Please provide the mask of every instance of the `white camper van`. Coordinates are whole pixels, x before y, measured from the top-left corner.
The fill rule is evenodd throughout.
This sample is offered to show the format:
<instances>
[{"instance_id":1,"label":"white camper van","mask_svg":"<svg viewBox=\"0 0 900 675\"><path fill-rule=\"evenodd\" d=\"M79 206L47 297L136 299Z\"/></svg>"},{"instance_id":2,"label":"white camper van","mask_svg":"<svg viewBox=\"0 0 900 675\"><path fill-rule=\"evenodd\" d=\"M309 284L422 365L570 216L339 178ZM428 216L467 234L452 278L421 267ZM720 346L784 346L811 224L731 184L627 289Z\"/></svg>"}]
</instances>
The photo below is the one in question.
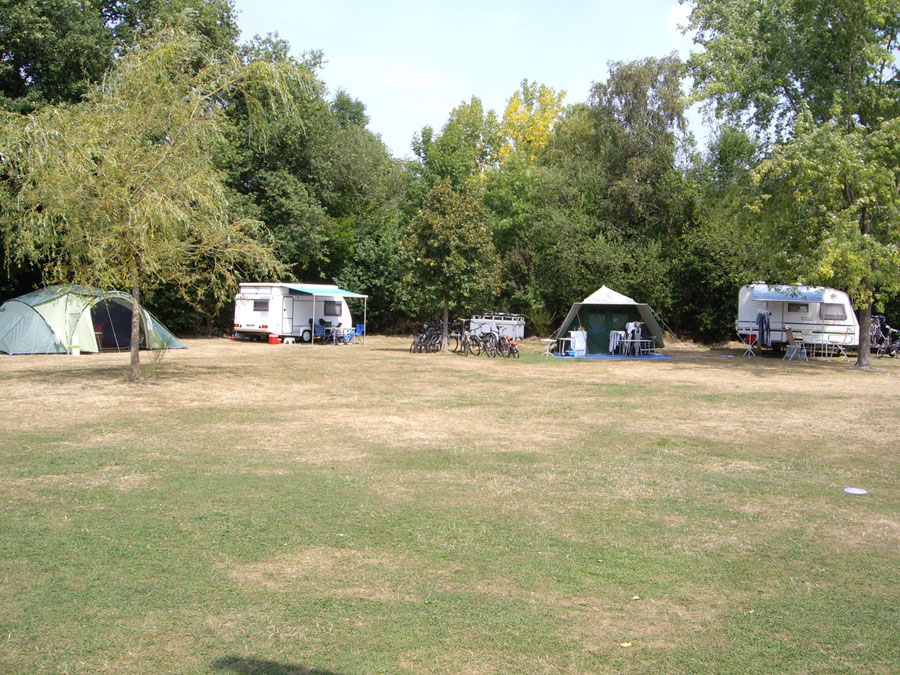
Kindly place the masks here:
<instances>
[{"instance_id":1,"label":"white camper van","mask_svg":"<svg viewBox=\"0 0 900 675\"><path fill-rule=\"evenodd\" d=\"M856 347L859 342L859 324L847 293L830 288L793 285L772 285L759 282L743 286L739 291L737 332L745 343L779 347L788 343L786 328L790 328L795 338L800 338L814 350L820 349L824 354L837 348ZM764 331L760 335L760 317L762 313L768 320L768 342Z\"/></svg>"},{"instance_id":2,"label":"white camper van","mask_svg":"<svg viewBox=\"0 0 900 675\"><path fill-rule=\"evenodd\" d=\"M347 330L355 328L351 314L346 302L346 298L362 298L364 302L362 327L364 332L367 296L342 289L335 285L278 283L242 283L235 301L234 330L236 339L259 339L279 342L283 340L309 342L326 326Z\"/></svg>"}]
</instances>

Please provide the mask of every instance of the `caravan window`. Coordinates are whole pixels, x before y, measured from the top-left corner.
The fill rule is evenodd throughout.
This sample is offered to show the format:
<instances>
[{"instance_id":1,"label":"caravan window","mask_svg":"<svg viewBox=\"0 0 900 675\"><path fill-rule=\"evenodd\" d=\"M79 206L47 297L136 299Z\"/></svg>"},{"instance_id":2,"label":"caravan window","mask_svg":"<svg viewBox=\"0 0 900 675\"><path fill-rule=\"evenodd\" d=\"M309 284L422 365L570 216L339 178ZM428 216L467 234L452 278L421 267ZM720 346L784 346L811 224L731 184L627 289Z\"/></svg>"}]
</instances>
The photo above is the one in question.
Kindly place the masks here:
<instances>
[{"instance_id":1,"label":"caravan window","mask_svg":"<svg viewBox=\"0 0 900 675\"><path fill-rule=\"evenodd\" d=\"M342 310L341 302L331 301L324 301L324 314L327 316L341 316Z\"/></svg>"},{"instance_id":2,"label":"caravan window","mask_svg":"<svg viewBox=\"0 0 900 675\"><path fill-rule=\"evenodd\" d=\"M809 309L808 304L802 303L788 303L787 308L788 313L808 313Z\"/></svg>"},{"instance_id":3,"label":"caravan window","mask_svg":"<svg viewBox=\"0 0 900 675\"><path fill-rule=\"evenodd\" d=\"M269 306L269 299L263 300L253 300L253 311L258 312L268 312Z\"/></svg>"},{"instance_id":4,"label":"caravan window","mask_svg":"<svg viewBox=\"0 0 900 675\"><path fill-rule=\"evenodd\" d=\"M820 311L821 317L824 320L839 321L843 321L847 319L846 311L843 305L835 303L822 303Z\"/></svg>"}]
</instances>

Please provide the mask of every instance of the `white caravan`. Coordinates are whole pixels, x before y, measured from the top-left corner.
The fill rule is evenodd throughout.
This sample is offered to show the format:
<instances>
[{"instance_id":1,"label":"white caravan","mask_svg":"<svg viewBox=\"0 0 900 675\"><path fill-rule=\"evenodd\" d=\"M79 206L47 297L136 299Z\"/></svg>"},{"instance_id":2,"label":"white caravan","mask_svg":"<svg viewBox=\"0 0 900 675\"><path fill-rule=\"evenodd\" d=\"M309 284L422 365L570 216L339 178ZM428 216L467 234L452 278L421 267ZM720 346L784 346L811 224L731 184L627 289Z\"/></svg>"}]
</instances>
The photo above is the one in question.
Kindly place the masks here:
<instances>
[{"instance_id":1,"label":"white caravan","mask_svg":"<svg viewBox=\"0 0 900 675\"><path fill-rule=\"evenodd\" d=\"M795 338L800 338L814 350L820 346L825 353L836 347L856 347L859 343L859 324L847 293L830 288L793 285L771 285L759 282L743 286L739 291L737 331L743 341L757 343L763 346L782 346L787 343L786 328L790 328ZM760 314L768 312L769 341L760 335Z\"/></svg>"},{"instance_id":2,"label":"white caravan","mask_svg":"<svg viewBox=\"0 0 900 675\"><path fill-rule=\"evenodd\" d=\"M346 298L360 298L364 299L363 324L365 327L367 296L342 289L334 285L293 283L242 283L235 301L234 328L236 339L251 339L286 338L309 343L316 332L314 326L327 325L349 329L354 327L353 320L346 302Z\"/></svg>"}]
</instances>

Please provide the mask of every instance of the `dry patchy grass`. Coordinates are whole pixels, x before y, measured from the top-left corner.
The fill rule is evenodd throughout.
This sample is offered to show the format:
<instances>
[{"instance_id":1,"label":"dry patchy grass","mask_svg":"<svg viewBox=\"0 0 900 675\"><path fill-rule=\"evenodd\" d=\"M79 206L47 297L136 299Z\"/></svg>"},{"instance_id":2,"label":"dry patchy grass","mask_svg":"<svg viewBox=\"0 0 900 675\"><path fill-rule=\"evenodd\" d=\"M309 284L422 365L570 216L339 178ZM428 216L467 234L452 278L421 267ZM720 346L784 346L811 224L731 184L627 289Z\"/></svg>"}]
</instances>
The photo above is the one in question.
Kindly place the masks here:
<instances>
[{"instance_id":1,"label":"dry patchy grass","mask_svg":"<svg viewBox=\"0 0 900 675\"><path fill-rule=\"evenodd\" d=\"M741 350L675 345L671 361L574 361L540 358L538 342L527 343L521 361L407 353L407 339L372 336L364 347L275 346L222 340L187 340L188 350L167 353L152 384L127 384L127 354L0 358L2 488L7 514L26 530L27 546L6 531L0 621L11 628L0 663L26 670L151 669L301 672L309 665L352 672L568 672L739 669L728 653L735 648L751 669L803 670L805 664L886 666L897 650L837 644L851 618L834 619L833 598L852 598L851 582L868 602L861 634L881 634L881 598L897 600L897 589L878 590L879 579L900 544L894 423L900 386L900 362L881 360L867 373L840 359L799 363L739 356ZM56 638L37 625L61 620L34 607L45 582L80 592L60 561L35 564L43 530L75 545L98 530L118 550L144 545L159 556L141 574L155 579L170 562L180 595L131 607L129 619L110 617L99 606L125 607L130 593L94 608L94 638L71 626ZM127 576L110 557L108 586L130 588ZM843 495L840 488L859 484L872 490L866 502ZM798 639L813 645L803 661L790 655ZM185 619L195 623L166 639L160 632ZM109 519L124 519L125 533L114 531ZM95 653L83 646L85 640L106 645ZM859 570L853 562L859 554L872 558ZM172 619L159 613L174 602Z\"/></svg>"}]
</instances>

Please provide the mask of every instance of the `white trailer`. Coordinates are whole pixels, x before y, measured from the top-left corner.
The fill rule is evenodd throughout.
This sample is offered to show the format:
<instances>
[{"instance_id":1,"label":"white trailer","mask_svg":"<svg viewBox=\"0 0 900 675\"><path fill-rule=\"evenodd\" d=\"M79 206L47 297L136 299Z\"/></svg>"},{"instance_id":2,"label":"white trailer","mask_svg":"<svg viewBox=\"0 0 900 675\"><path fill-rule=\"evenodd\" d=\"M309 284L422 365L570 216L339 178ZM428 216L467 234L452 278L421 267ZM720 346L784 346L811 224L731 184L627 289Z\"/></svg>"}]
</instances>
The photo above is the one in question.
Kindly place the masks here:
<instances>
[{"instance_id":1,"label":"white trailer","mask_svg":"<svg viewBox=\"0 0 900 675\"><path fill-rule=\"evenodd\" d=\"M365 332L367 296L345 290L333 285L297 283L242 283L235 299L234 330L235 339L267 340L273 342L289 341L310 342L316 333L315 326L327 325L347 330L355 327L346 298L363 298L363 336Z\"/></svg>"},{"instance_id":2,"label":"white trailer","mask_svg":"<svg viewBox=\"0 0 900 675\"><path fill-rule=\"evenodd\" d=\"M525 318L523 315L504 313L489 313L485 314L472 316L469 322L469 330L476 333L484 333L495 331L508 337L515 340L519 340L524 339L525 327Z\"/></svg>"},{"instance_id":3,"label":"white trailer","mask_svg":"<svg viewBox=\"0 0 900 675\"><path fill-rule=\"evenodd\" d=\"M739 293L736 329L743 342L764 346L781 347L788 342L786 329L790 328L795 338L800 338L815 351L821 349L822 353L828 353L837 348L856 347L859 343L859 323L847 293L830 288L793 285L771 285L761 282L742 286ZM767 313L769 335L767 343L765 334L760 335L760 316Z\"/></svg>"}]
</instances>

